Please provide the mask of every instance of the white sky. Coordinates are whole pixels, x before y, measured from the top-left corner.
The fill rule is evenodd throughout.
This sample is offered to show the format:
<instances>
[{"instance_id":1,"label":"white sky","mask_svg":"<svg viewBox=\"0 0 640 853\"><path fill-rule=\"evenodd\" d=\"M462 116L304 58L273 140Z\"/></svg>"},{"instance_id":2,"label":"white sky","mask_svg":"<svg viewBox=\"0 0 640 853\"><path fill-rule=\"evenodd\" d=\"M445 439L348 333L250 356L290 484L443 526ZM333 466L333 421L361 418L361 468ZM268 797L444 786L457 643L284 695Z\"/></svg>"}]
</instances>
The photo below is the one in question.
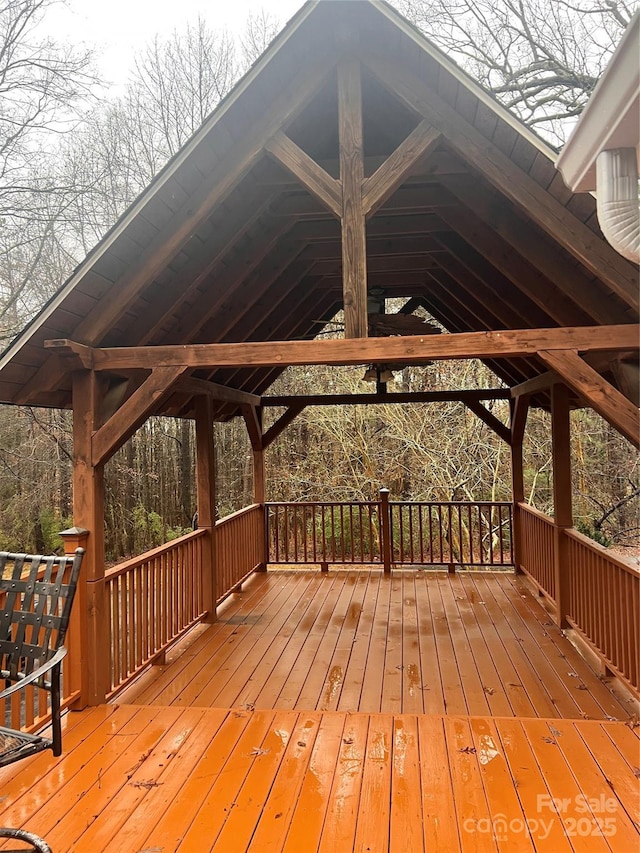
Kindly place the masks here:
<instances>
[{"instance_id":1,"label":"white sky","mask_svg":"<svg viewBox=\"0 0 640 853\"><path fill-rule=\"evenodd\" d=\"M95 48L98 69L105 78L117 84L122 84L133 65L133 59L156 34L168 36L175 30L182 31L200 15L204 18L212 29L226 28L230 31L241 32L250 13L256 13L263 9L273 14L283 26L303 4L304 0L211 0L207 3L202 0L67 0L66 6L52 7L47 11L40 31L59 41Z\"/></svg>"}]
</instances>

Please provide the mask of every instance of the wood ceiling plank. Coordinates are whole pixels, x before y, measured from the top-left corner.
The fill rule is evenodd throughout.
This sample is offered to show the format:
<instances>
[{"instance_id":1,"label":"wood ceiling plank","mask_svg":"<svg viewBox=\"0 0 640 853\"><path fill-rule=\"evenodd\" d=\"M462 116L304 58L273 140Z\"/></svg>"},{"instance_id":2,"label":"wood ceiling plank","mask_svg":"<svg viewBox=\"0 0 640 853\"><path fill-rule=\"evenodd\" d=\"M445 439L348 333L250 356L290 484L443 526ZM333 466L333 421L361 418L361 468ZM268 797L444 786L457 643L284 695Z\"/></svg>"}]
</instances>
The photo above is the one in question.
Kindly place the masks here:
<instances>
[{"instance_id":1,"label":"wood ceiling plank","mask_svg":"<svg viewBox=\"0 0 640 853\"><path fill-rule=\"evenodd\" d=\"M442 183L467 207L481 220L498 234L520 255L571 298L575 303L581 306L594 321L606 324L633 321L635 317L625 316L624 311L610 305L594 287L592 281L546 240L510 205L501 200L498 194L469 177L450 175L442 177Z\"/></svg>"},{"instance_id":2,"label":"wood ceiling plank","mask_svg":"<svg viewBox=\"0 0 640 853\"><path fill-rule=\"evenodd\" d=\"M396 337L361 340L344 339L319 341L263 341L255 342L144 347L93 348L93 369L115 371L128 368L148 369L178 366L193 369L212 366L263 366L323 364L328 365L351 365L381 361L393 363L406 361L419 362L440 359L531 357L541 351L574 349L582 352L639 350L640 330L637 324L616 326L574 327L477 332L455 334ZM50 347L60 352L74 352L74 341L63 340L47 342Z\"/></svg>"},{"instance_id":3,"label":"wood ceiling plank","mask_svg":"<svg viewBox=\"0 0 640 853\"><path fill-rule=\"evenodd\" d=\"M478 277L454 257L450 255L442 259L443 270L437 270L433 272L433 276L446 286L445 277L453 283L453 291L462 291L468 307L479 304L483 309L482 314L488 329L495 328L531 328L532 324L524 311L519 313L509 301L496 297L494 289L486 286L486 278ZM554 324L547 317L545 322L537 327L545 327Z\"/></svg>"},{"instance_id":4,"label":"wood ceiling plank","mask_svg":"<svg viewBox=\"0 0 640 853\"><path fill-rule=\"evenodd\" d=\"M457 209L453 217L447 209L443 208L440 212L441 217L471 246L528 296L532 301L558 324L568 326L579 324L590 324L595 321L581 306L569 298L567 294L541 274L539 270L512 249L495 231L467 209Z\"/></svg>"},{"instance_id":5,"label":"wood ceiling plank","mask_svg":"<svg viewBox=\"0 0 640 853\"><path fill-rule=\"evenodd\" d=\"M461 265L472 278L480 281L480 293L485 292L493 305L496 300L505 303L523 319L519 322L506 325L512 328L530 327L544 328L555 325L551 316L529 298L523 290L514 286L512 281L496 269L489 261L473 248L458 234L450 232L436 235L436 239L448 251L447 262L448 268L457 269Z\"/></svg>"},{"instance_id":6,"label":"wood ceiling plank","mask_svg":"<svg viewBox=\"0 0 640 853\"><path fill-rule=\"evenodd\" d=\"M495 187L599 278L628 305L637 311L639 306L637 275L632 266L603 241L598 239L589 228L512 161L498 146L484 137L434 92L426 88L415 74L377 52L364 48L359 52L363 62L372 73L394 92L409 106L440 131L454 150Z\"/></svg>"},{"instance_id":7,"label":"wood ceiling plank","mask_svg":"<svg viewBox=\"0 0 640 853\"><path fill-rule=\"evenodd\" d=\"M576 347L558 350L541 350L538 355L551 369L561 376L565 383L586 400L586 402L636 447L640 447L639 430L639 410L625 397L582 359Z\"/></svg>"},{"instance_id":8,"label":"wood ceiling plank","mask_svg":"<svg viewBox=\"0 0 640 853\"><path fill-rule=\"evenodd\" d=\"M428 157L429 153L437 147L441 137L440 133L432 128L428 122L422 121L371 176L364 180L362 188L362 201L363 211L366 218L370 217L395 191L404 181L420 159Z\"/></svg>"},{"instance_id":9,"label":"wood ceiling plank","mask_svg":"<svg viewBox=\"0 0 640 853\"><path fill-rule=\"evenodd\" d=\"M269 203L271 195L262 190L256 193L251 193L246 201L249 207L249 214L244 216L240 222L229 216L217 226L206 246L206 258L201 255L194 258L176 274L172 283L168 285L163 285L159 296L153 299L141 316L137 314L128 328L123 331L121 338L124 342L135 334L138 345L150 344L165 326L177 307L190 301L215 268L260 219Z\"/></svg>"},{"instance_id":10,"label":"wood ceiling plank","mask_svg":"<svg viewBox=\"0 0 640 853\"><path fill-rule=\"evenodd\" d=\"M275 158L293 174L307 190L339 219L342 213L342 192L340 183L330 175L290 138L284 132L280 131L265 145L265 150Z\"/></svg>"},{"instance_id":11,"label":"wood ceiling plank","mask_svg":"<svg viewBox=\"0 0 640 853\"><path fill-rule=\"evenodd\" d=\"M281 93L267 112L258 118L249 134L224 157L202 185L198 193L185 201L167 227L162 229L147 248L117 282L118 293L110 295L107 306L100 304L94 313L88 316L76 331L77 337L89 342L99 338L136 297L140 290L160 272L184 242L215 206L223 201L242 177L260 157L265 143L293 115L308 101L323 82L329 70L325 59L322 70L317 67L302 68L294 81Z\"/></svg>"},{"instance_id":12,"label":"wood ceiling plank","mask_svg":"<svg viewBox=\"0 0 640 853\"><path fill-rule=\"evenodd\" d=\"M293 261L303 248L301 244L291 244L287 242L277 255L272 258L270 254L291 228L291 220L273 221L260 238L255 241L251 252L239 252L216 274L215 268L210 274L211 279L198 297L180 317L178 322L167 334L173 341L187 343L197 337L208 322L216 315L220 321L228 314L227 307L241 297L250 300L256 293L261 293L260 285L266 281L272 281L275 275ZM276 271L268 275L265 272L265 266ZM288 246L292 255L283 255Z\"/></svg>"},{"instance_id":13,"label":"wood ceiling plank","mask_svg":"<svg viewBox=\"0 0 640 853\"><path fill-rule=\"evenodd\" d=\"M362 187L364 176L363 153L362 104L360 64L356 59L343 59L338 66L338 97L340 164L340 177L342 185L342 215L341 219L343 270L343 298L345 321L345 337L350 338L366 338L368 334L367 305L367 265L365 219L362 202Z\"/></svg>"},{"instance_id":14,"label":"wood ceiling plank","mask_svg":"<svg viewBox=\"0 0 640 853\"><path fill-rule=\"evenodd\" d=\"M252 129L213 170L196 195L187 200L134 263L125 270L117 281L117 294L112 288L76 329L73 334L78 340L93 343L101 338L136 299L141 290L160 273L192 233L209 214L215 205L221 203L261 156L264 144L306 103L321 86L333 66L328 56L320 61L301 66L297 75L280 93L268 110L256 120ZM109 253L106 244L98 261L87 262L94 266ZM33 386L37 388L41 377L38 373L33 379ZM82 266L74 278L80 279L84 273ZM44 374L50 368L43 366Z\"/></svg>"}]
</instances>

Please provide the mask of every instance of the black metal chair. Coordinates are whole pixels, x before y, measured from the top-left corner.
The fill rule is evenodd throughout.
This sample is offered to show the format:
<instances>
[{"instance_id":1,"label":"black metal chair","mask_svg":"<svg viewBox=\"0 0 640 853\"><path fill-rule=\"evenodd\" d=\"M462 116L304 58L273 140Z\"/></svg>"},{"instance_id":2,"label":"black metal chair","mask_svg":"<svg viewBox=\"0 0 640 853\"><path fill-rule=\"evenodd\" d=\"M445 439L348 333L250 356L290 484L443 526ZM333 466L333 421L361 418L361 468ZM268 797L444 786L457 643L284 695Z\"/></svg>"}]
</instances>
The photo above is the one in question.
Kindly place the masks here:
<instances>
[{"instance_id":1,"label":"black metal chair","mask_svg":"<svg viewBox=\"0 0 640 853\"><path fill-rule=\"evenodd\" d=\"M50 747L57 757L62 751L61 712L61 662L66 654L64 642L84 552L78 548L73 556L43 556L0 552L0 679L5 681L6 688L0 691L0 700L32 685L50 694L52 737L24 732L18 728L0 727L0 768ZM51 850L42 839L22 830L0 828L0 838L15 838L31 844L33 850L45 852Z\"/></svg>"}]
</instances>

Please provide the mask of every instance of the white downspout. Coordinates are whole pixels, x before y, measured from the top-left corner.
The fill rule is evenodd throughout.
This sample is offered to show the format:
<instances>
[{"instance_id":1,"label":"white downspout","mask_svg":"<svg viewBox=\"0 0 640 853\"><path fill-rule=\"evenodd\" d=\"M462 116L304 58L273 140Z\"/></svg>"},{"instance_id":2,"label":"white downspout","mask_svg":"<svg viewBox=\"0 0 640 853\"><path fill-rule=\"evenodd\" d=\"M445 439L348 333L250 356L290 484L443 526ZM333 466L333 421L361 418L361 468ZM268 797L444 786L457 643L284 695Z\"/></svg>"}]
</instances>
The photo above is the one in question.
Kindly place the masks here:
<instances>
[{"instance_id":1,"label":"white downspout","mask_svg":"<svg viewBox=\"0 0 640 853\"><path fill-rule=\"evenodd\" d=\"M640 207L639 202L637 152L635 148L620 148L601 151L596 160L596 182L597 213L600 226L606 239L618 252L631 261L640 262Z\"/></svg>"}]
</instances>

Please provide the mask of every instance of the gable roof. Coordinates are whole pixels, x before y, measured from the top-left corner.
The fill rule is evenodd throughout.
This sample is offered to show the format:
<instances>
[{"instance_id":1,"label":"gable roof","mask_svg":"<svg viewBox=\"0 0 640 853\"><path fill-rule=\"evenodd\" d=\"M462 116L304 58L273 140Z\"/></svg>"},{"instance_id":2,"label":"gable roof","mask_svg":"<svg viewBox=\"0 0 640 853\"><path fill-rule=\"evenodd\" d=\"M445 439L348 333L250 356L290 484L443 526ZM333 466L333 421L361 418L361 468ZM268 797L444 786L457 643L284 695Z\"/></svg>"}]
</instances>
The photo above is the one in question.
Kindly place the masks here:
<instances>
[{"instance_id":1,"label":"gable roof","mask_svg":"<svg viewBox=\"0 0 640 853\"><path fill-rule=\"evenodd\" d=\"M261 58L97 246L0 359L0 402L69 406L71 378L64 364L43 346L47 339L68 338L93 346L139 346L251 340L285 340L312 337L342 306L340 223L283 165L275 143L281 130L330 176L338 177L336 64L346 55L361 61L366 180L422 124L438 133L428 151L370 219L367 226L368 283L390 297L401 296L423 306L451 332L637 322L637 271L602 240L591 195L570 193L555 166L555 154L387 4L370 0L306 3ZM246 369L205 371L199 375L256 394L264 393L279 371ZM508 385L515 385L547 369L534 359L503 359L489 364ZM173 399L161 411L175 411L189 401ZM218 415L229 414L221 403ZM607 372L607 362L595 366Z\"/></svg>"}]
</instances>

